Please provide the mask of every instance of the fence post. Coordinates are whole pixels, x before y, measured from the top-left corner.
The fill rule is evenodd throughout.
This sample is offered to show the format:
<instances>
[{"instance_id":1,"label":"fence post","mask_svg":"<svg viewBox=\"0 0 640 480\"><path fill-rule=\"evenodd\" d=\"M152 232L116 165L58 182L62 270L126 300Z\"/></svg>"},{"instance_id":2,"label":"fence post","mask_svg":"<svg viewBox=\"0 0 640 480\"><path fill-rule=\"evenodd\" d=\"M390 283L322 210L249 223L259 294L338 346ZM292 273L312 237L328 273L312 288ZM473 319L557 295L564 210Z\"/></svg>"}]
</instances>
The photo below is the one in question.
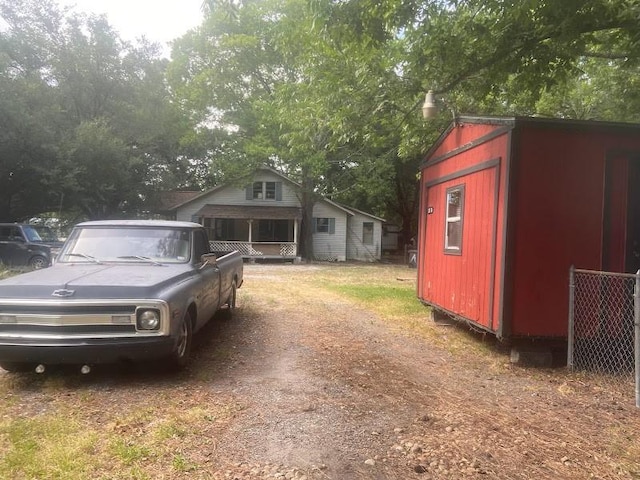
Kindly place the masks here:
<instances>
[{"instance_id":1,"label":"fence post","mask_svg":"<svg viewBox=\"0 0 640 480\"><path fill-rule=\"evenodd\" d=\"M575 292L575 268L572 264L570 268L569 289L569 305L568 312L569 310L568 326L567 365L568 369L572 371L574 366L574 336Z\"/></svg>"},{"instance_id":2,"label":"fence post","mask_svg":"<svg viewBox=\"0 0 640 480\"><path fill-rule=\"evenodd\" d=\"M636 407L640 407L640 270L637 270L635 278L634 301L634 346L635 380L635 393Z\"/></svg>"}]
</instances>

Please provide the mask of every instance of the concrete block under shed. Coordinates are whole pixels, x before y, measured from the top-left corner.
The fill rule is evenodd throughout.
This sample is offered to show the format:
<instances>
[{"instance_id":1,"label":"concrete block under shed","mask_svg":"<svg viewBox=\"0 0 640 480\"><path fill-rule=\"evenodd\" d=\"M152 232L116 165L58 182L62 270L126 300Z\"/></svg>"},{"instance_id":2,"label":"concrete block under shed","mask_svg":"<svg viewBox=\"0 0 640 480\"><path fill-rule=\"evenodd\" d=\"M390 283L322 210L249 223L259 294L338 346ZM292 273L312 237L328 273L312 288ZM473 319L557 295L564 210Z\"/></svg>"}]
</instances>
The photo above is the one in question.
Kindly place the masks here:
<instances>
[{"instance_id":1,"label":"concrete block under shed","mask_svg":"<svg viewBox=\"0 0 640 480\"><path fill-rule=\"evenodd\" d=\"M520 345L511 347L510 359L511 363L522 366L537 367L548 368L553 366L553 355L551 349L543 346L537 347L531 346Z\"/></svg>"}]
</instances>

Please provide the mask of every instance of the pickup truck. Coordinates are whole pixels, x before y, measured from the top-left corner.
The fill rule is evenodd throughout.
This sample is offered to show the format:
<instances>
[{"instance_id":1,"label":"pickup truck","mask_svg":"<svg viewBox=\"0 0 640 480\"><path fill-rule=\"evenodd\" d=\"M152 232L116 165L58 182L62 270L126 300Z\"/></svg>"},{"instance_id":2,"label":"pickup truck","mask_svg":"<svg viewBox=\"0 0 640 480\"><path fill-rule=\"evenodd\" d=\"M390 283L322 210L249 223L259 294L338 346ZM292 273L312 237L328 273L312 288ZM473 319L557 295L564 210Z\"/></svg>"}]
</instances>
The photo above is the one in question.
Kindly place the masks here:
<instances>
[{"instance_id":1,"label":"pickup truck","mask_svg":"<svg viewBox=\"0 0 640 480\"><path fill-rule=\"evenodd\" d=\"M243 259L237 251L218 257L211 252L206 230L198 223L167 221L122 220L86 222L76 225L63 246L52 267L15 276L0 281L0 366L8 371L24 371L33 368L41 374L49 364L80 364L82 373L88 373L94 364L163 359L172 367L181 368L188 363L193 337L223 306L230 310L236 306L237 289L243 284Z\"/></svg>"}]
</instances>

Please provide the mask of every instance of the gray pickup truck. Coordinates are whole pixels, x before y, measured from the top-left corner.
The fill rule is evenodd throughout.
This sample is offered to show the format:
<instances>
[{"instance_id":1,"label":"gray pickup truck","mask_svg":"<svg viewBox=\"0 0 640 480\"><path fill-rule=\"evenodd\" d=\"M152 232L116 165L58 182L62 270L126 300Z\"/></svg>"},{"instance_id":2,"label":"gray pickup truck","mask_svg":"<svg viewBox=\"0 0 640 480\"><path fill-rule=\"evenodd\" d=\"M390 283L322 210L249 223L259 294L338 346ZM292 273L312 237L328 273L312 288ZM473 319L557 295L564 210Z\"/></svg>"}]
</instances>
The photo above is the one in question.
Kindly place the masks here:
<instances>
[{"instance_id":1,"label":"gray pickup truck","mask_svg":"<svg viewBox=\"0 0 640 480\"><path fill-rule=\"evenodd\" d=\"M211 253L205 229L197 223L166 221L95 221L78 224L69 236L52 267L23 274L0 281L0 366L9 371L23 371L33 368L42 373L49 364L79 364L83 373L90 371L92 364L163 359L171 366L180 368L187 364L194 334L209 321L219 308L235 308L237 290L243 283L243 259L237 251L218 257Z\"/></svg>"}]
</instances>

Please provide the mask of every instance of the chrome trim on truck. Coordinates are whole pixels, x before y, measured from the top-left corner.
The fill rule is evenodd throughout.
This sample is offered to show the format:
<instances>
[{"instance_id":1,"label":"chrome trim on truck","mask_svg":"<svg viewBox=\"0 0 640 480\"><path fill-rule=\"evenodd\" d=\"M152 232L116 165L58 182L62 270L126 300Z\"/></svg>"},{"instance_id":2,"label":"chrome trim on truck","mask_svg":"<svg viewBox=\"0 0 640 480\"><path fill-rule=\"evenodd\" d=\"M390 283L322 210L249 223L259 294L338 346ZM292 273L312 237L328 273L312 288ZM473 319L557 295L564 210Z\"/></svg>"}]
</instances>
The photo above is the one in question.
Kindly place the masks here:
<instances>
[{"instance_id":1,"label":"chrome trim on truck","mask_svg":"<svg viewBox=\"0 0 640 480\"><path fill-rule=\"evenodd\" d=\"M162 300L132 299L85 300L81 301L69 300L65 301L47 300L0 299L0 338L116 338L138 336L169 336L171 324L170 310L167 302ZM136 326L136 316L139 309L157 309L160 313L160 329L152 331L146 331L140 330L130 331L131 326ZM13 328L9 331L3 331L3 325L14 325L59 327L69 333L62 334L44 333L46 332L31 333L27 331L22 332ZM119 333L115 332L73 333L69 331L69 327L78 326L102 326L128 327L128 332ZM95 312L95 307L101 307L99 312ZM117 322L113 317L118 317ZM127 316L129 321L124 321ZM115 307L111 311L109 307Z\"/></svg>"}]
</instances>

